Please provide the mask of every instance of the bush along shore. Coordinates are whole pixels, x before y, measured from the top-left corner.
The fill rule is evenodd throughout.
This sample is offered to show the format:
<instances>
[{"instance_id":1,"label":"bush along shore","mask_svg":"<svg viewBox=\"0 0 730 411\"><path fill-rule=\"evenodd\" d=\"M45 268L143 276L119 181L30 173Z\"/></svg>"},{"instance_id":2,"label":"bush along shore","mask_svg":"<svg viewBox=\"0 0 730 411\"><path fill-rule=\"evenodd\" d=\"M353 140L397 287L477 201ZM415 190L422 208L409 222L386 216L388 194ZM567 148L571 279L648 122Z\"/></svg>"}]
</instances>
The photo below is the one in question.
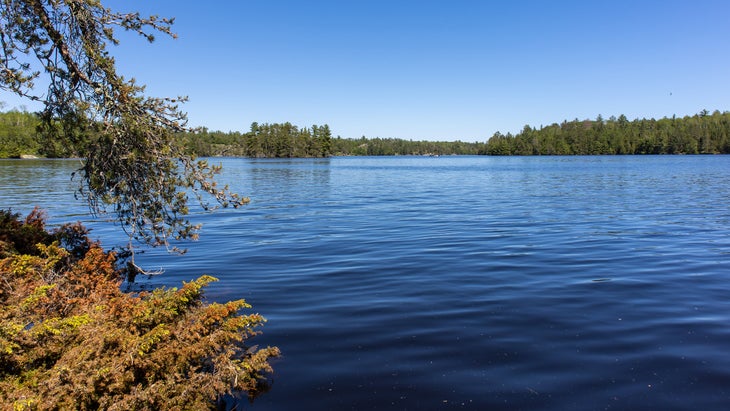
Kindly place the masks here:
<instances>
[{"instance_id":1,"label":"bush along shore","mask_svg":"<svg viewBox=\"0 0 730 411\"><path fill-rule=\"evenodd\" d=\"M203 289L216 278L203 276L178 288L161 288L148 292L123 292L121 288L125 270L118 268L120 258L113 252L105 251L88 237L88 231L77 222L47 232L44 213L36 209L24 218L8 210L0 210L0 393L0 407L4 409L106 409L110 410L147 409L215 409L226 401L246 396L252 398L268 389L267 378L272 371L270 360L280 354L276 347L259 348L247 344L266 320L261 315L242 313L251 308L243 299L220 304L203 301Z\"/></svg>"}]
</instances>

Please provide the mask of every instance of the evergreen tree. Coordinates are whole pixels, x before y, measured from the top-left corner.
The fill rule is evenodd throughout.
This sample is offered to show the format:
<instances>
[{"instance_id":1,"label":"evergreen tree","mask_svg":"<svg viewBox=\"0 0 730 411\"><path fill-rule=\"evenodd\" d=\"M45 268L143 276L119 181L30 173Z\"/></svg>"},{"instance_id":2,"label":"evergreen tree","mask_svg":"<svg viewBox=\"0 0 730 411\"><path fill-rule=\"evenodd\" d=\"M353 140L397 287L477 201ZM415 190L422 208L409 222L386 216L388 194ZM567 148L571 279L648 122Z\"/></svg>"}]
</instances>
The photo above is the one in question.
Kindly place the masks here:
<instances>
[{"instance_id":1,"label":"evergreen tree","mask_svg":"<svg viewBox=\"0 0 730 411\"><path fill-rule=\"evenodd\" d=\"M108 52L108 45L119 43L114 31L119 28L135 32L151 42L158 33L174 36L171 30L173 20L155 16L143 17L136 13L119 13L105 7L98 1L73 0L59 1L27 0L3 0L0 4L0 41L3 57L0 61L0 89L43 102L45 106L41 116L44 137L68 146L83 146L84 164L76 175L80 177L79 193L96 213L112 210L130 237L141 241L153 245L167 245L170 238L196 238L198 228L188 220L187 192L193 192L206 207L202 194L207 193L223 205L239 205L248 201L218 186L211 179L220 170L202 161L195 161L174 138L175 134L185 130L186 118L177 106L185 98L157 98L144 95L144 87L117 74L114 58ZM35 90L34 84L50 84L46 91Z\"/></svg>"},{"instance_id":2,"label":"evergreen tree","mask_svg":"<svg viewBox=\"0 0 730 411\"><path fill-rule=\"evenodd\" d=\"M515 136L496 133L486 143L486 154L495 155L568 155L572 154L585 155L620 154L699 154L730 153L728 149L728 137L730 129L730 113L716 111L711 114L705 110L697 115L683 118L641 119L630 121L622 114L617 118L613 116L606 122L600 114L595 121L577 119L545 127L538 130L527 126Z\"/></svg>"}]
</instances>

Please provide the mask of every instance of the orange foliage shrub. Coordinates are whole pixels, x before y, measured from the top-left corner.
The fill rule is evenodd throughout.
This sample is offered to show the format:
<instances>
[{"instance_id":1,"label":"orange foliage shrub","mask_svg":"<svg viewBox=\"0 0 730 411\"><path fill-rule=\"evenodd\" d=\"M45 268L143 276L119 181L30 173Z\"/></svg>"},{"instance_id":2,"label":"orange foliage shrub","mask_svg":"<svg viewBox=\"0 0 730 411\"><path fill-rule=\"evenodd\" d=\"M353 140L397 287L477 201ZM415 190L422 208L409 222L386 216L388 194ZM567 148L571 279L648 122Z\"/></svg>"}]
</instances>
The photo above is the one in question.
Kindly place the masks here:
<instances>
[{"instance_id":1,"label":"orange foliage shrub","mask_svg":"<svg viewBox=\"0 0 730 411\"><path fill-rule=\"evenodd\" d=\"M250 308L242 299L223 304L202 302L202 290L214 277L204 276L181 287L133 294L120 291L121 273L115 267L115 254L106 252L88 240L87 231L79 225L67 225L51 233L45 232L43 214L34 210L23 223L18 215L0 210L0 390L0 408L27 409L215 409L217 400L226 393L245 392L251 397L266 389L265 375L271 372L270 359L280 354L276 347L258 348L245 346L246 340L258 333L255 329L266 321L258 314L242 315L240 310Z\"/></svg>"}]
</instances>

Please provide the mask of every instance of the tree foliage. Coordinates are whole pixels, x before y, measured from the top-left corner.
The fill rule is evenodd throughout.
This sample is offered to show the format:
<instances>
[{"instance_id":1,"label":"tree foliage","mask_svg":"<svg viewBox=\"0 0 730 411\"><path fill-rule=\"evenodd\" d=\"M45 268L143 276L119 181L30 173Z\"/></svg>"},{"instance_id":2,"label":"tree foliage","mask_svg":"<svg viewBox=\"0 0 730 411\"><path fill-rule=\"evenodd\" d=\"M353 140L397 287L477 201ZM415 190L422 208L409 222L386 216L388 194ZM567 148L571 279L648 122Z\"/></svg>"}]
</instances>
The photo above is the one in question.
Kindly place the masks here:
<instances>
[{"instance_id":1,"label":"tree foliage","mask_svg":"<svg viewBox=\"0 0 730 411\"><path fill-rule=\"evenodd\" d=\"M36 129L39 123L39 119L37 115L25 111L13 110L6 112L0 113L0 158L18 158L24 155L36 155L41 151L42 147L39 141Z\"/></svg>"},{"instance_id":2,"label":"tree foliage","mask_svg":"<svg viewBox=\"0 0 730 411\"><path fill-rule=\"evenodd\" d=\"M286 123L261 124L253 122L248 133L234 132L210 131L206 128L201 128L188 133L178 135L178 139L186 148L189 152L199 156L234 156L259 158L290 157L328 157L331 153L331 132L328 125L319 126L314 124L311 128L301 128L288 122Z\"/></svg>"},{"instance_id":3,"label":"tree foliage","mask_svg":"<svg viewBox=\"0 0 730 411\"><path fill-rule=\"evenodd\" d=\"M160 98L145 96L143 86L118 74L109 48L119 43L115 32L120 29L135 32L152 42L156 33L174 36L171 30L172 20L155 16L143 17L138 13L120 13L104 7L98 0L0 0L0 42L3 54L0 60L0 88L45 103L41 116L41 136L57 145L76 147L84 157L83 166L76 175L80 178L79 196L85 199L94 213L113 211L131 238L153 245L167 245L170 238L196 238L198 227L188 220L188 192L193 192L202 203L206 192L221 204L238 206L248 201L216 185L212 180L220 169L196 160L175 143L174 134L186 130L186 116L177 105L186 98ZM39 90L39 84L47 85L46 90Z\"/></svg>"},{"instance_id":4,"label":"tree foliage","mask_svg":"<svg viewBox=\"0 0 730 411\"><path fill-rule=\"evenodd\" d=\"M202 302L203 287L216 279L205 276L176 288L133 294L120 291L120 274L115 268L115 255L104 251L88 239L86 230L81 225L67 225L49 233L45 231L43 214L35 210L22 222L17 214L0 210L0 326L0 407L4 409L119 409L214 409L222 395L242 391L253 397L266 389L265 375L271 371L269 360L280 352L274 347L259 349L245 345L265 320L258 314L241 314L240 310L251 308L243 299L222 304Z\"/></svg>"},{"instance_id":5,"label":"tree foliage","mask_svg":"<svg viewBox=\"0 0 730 411\"><path fill-rule=\"evenodd\" d=\"M300 128L290 123L261 123L253 122L248 133L213 131L203 128L187 133L179 134L178 138L190 152L200 156L237 156L257 158L296 157L315 157L365 155L371 156L394 155L448 155L452 154L475 155L483 151L483 143L418 141L390 138L373 138L347 139L339 137L333 137L329 125L314 125L310 128Z\"/></svg>"},{"instance_id":6,"label":"tree foliage","mask_svg":"<svg viewBox=\"0 0 730 411\"><path fill-rule=\"evenodd\" d=\"M496 133L487 142L486 153L492 155L586 155L611 154L730 154L730 112L722 112L716 111L711 114L705 110L698 114L681 118L641 119L630 121L623 115L605 120L600 115L594 120L573 120L536 129L526 125L521 132L515 135Z\"/></svg>"},{"instance_id":7,"label":"tree foliage","mask_svg":"<svg viewBox=\"0 0 730 411\"><path fill-rule=\"evenodd\" d=\"M358 139L351 139L337 138L332 141L333 151L338 155L370 156L407 155L478 155L482 149L483 143L456 141L436 141L408 140L396 138L367 138L364 136Z\"/></svg>"}]
</instances>

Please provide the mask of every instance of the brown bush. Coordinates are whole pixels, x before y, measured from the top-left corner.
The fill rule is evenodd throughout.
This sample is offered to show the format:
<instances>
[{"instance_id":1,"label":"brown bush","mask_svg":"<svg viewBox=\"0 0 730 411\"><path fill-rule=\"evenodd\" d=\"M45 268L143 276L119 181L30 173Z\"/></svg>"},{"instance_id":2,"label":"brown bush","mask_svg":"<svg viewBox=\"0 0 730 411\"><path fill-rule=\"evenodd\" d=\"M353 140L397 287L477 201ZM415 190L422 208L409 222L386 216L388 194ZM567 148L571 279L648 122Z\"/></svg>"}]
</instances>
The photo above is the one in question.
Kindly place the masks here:
<instances>
[{"instance_id":1,"label":"brown bush","mask_svg":"<svg viewBox=\"0 0 730 411\"><path fill-rule=\"evenodd\" d=\"M1 210L0 218L0 325L0 407L19 409L214 409L217 400L227 393L246 392L251 398L266 389L266 374L272 372L269 361L280 353L276 347L258 349L244 345L266 319L257 314L241 314L241 310L251 308L243 299L222 304L202 301L202 289L215 278L204 276L181 287L131 294L120 291L121 273L115 268L116 256L88 240L85 229L79 225L69 225L50 233L45 232L42 213L35 211L22 223L18 215Z\"/></svg>"}]
</instances>

